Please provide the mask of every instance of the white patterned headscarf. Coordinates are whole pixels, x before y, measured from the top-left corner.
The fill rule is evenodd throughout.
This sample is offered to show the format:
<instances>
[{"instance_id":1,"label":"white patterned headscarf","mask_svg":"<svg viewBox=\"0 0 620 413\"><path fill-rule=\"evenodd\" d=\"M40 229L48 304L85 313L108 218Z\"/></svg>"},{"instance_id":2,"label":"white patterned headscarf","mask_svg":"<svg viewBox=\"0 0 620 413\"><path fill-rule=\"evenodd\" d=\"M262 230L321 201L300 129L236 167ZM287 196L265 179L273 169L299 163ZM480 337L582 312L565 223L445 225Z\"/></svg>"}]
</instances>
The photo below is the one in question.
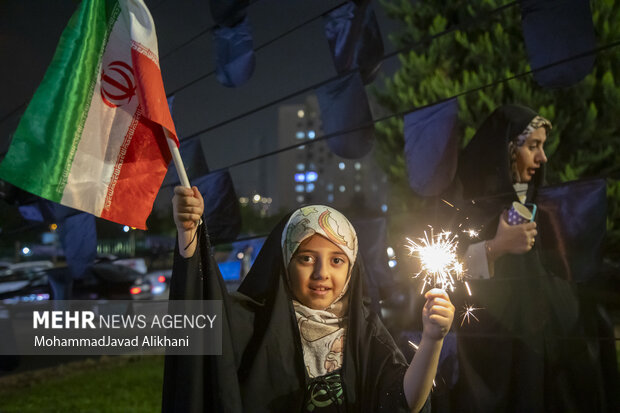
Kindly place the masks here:
<instances>
[{"instance_id":1,"label":"white patterned headscarf","mask_svg":"<svg viewBox=\"0 0 620 413\"><path fill-rule=\"evenodd\" d=\"M350 262L347 279L340 295L325 310L316 310L299 303L293 296L292 300L300 333L305 366L309 377L316 377L323 376L341 368L344 357L344 347L348 314L348 301L341 299L346 296L351 276L351 272L358 253L358 243L356 233L352 225L345 216L333 208L322 205L311 205L299 209L292 214L283 231L281 239L284 267L287 268L295 252L303 241L316 234L323 236L341 249L347 256Z\"/></svg>"},{"instance_id":2,"label":"white patterned headscarf","mask_svg":"<svg viewBox=\"0 0 620 413\"><path fill-rule=\"evenodd\" d=\"M552 129L552 125L550 121L538 115L531 120L522 133L518 135L509 142L509 152L511 164L511 171L513 183L520 182L519 173L516 166L517 148L521 147L533 132L540 127L544 127L548 133Z\"/></svg>"}]
</instances>

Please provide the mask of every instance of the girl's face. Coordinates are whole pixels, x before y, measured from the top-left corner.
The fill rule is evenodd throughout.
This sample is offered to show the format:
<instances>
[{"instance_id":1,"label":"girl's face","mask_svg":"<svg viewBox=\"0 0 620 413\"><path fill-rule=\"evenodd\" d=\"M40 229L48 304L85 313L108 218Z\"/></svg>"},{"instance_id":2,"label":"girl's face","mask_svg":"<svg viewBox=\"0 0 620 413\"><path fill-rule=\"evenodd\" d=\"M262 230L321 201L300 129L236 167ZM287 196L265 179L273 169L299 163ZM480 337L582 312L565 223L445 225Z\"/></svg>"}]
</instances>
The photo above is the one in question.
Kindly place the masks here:
<instances>
[{"instance_id":1,"label":"girl's face","mask_svg":"<svg viewBox=\"0 0 620 413\"><path fill-rule=\"evenodd\" d=\"M530 182L532 178L540 166L548 161L547 160L543 147L546 140L546 130L544 127L540 127L533 132L526 140L523 145L517 148L516 153L516 166L519 178L519 182L524 183Z\"/></svg>"},{"instance_id":2,"label":"girl's face","mask_svg":"<svg viewBox=\"0 0 620 413\"><path fill-rule=\"evenodd\" d=\"M335 301L340 295L345 285L351 264L345 253L337 246L327 239L319 235L313 235L302 242L291 259L288 268L291 289L296 299L304 305L313 309L323 310Z\"/></svg>"}]
</instances>

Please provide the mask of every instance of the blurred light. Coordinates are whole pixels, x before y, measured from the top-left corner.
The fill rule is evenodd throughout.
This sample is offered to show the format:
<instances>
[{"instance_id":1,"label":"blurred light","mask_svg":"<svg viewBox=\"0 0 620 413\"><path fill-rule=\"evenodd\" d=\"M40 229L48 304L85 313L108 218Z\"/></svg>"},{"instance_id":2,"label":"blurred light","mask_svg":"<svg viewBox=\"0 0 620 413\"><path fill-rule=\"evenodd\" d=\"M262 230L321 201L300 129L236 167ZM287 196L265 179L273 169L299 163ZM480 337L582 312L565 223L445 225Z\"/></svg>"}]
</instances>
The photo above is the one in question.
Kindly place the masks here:
<instances>
[{"instance_id":1,"label":"blurred light","mask_svg":"<svg viewBox=\"0 0 620 413\"><path fill-rule=\"evenodd\" d=\"M298 110L297 115L299 118L303 118L305 115L304 111L302 110Z\"/></svg>"},{"instance_id":2,"label":"blurred light","mask_svg":"<svg viewBox=\"0 0 620 413\"><path fill-rule=\"evenodd\" d=\"M305 165L303 163L299 163L296 165L296 169L299 171L303 171L305 169Z\"/></svg>"},{"instance_id":3,"label":"blurred light","mask_svg":"<svg viewBox=\"0 0 620 413\"><path fill-rule=\"evenodd\" d=\"M394 259L388 261L388 264L390 268L394 268L397 264L397 261Z\"/></svg>"},{"instance_id":4,"label":"blurred light","mask_svg":"<svg viewBox=\"0 0 620 413\"><path fill-rule=\"evenodd\" d=\"M244 257L245 256L243 252L241 251L239 251L236 255L237 259L242 260Z\"/></svg>"},{"instance_id":5,"label":"blurred light","mask_svg":"<svg viewBox=\"0 0 620 413\"><path fill-rule=\"evenodd\" d=\"M32 252L31 251L28 247L24 247L22 250L22 254L24 255L28 255Z\"/></svg>"},{"instance_id":6,"label":"blurred light","mask_svg":"<svg viewBox=\"0 0 620 413\"><path fill-rule=\"evenodd\" d=\"M153 286L151 292L156 295L163 293L165 291L166 287L165 285L155 285L157 286Z\"/></svg>"},{"instance_id":7,"label":"blurred light","mask_svg":"<svg viewBox=\"0 0 620 413\"><path fill-rule=\"evenodd\" d=\"M142 292L142 289L139 287L134 287L130 288L130 294L134 295L138 294Z\"/></svg>"},{"instance_id":8,"label":"blurred light","mask_svg":"<svg viewBox=\"0 0 620 413\"><path fill-rule=\"evenodd\" d=\"M50 228L51 231L55 231L58 227L56 223L52 223L49 228Z\"/></svg>"},{"instance_id":9,"label":"blurred light","mask_svg":"<svg viewBox=\"0 0 620 413\"><path fill-rule=\"evenodd\" d=\"M318 174L314 171L310 171L306 173L305 177L307 182L314 182L317 180L318 176Z\"/></svg>"},{"instance_id":10,"label":"blurred light","mask_svg":"<svg viewBox=\"0 0 620 413\"><path fill-rule=\"evenodd\" d=\"M158 278L158 282L163 283L167 280L166 279L165 276L161 275Z\"/></svg>"},{"instance_id":11,"label":"blurred light","mask_svg":"<svg viewBox=\"0 0 620 413\"><path fill-rule=\"evenodd\" d=\"M306 176L305 174L301 173L296 173L295 176L295 182L305 182Z\"/></svg>"},{"instance_id":12,"label":"blurred light","mask_svg":"<svg viewBox=\"0 0 620 413\"><path fill-rule=\"evenodd\" d=\"M299 203L302 203L304 201L304 197L303 195L299 195L296 197L296 201Z\"/></svg>"},{"instance_id":13,"label":"blurred light","mask_svg":"<svg viewBox=\"0 0 620 413\"><path fill-rule=\"evenodd\" d=\"M307 134L310 139L314 139L316 135L315 132L316 131L310 130Z\"/></svg>"},{"instance_id":14,"label":"blurred light","mask_svg":"<svg viewBox=\"0 0 620 413\"><path fill-rule=\"evenodd\" d=\"M260 201L261 197L259 194L255 194L252 199L254 203L258 203Z\"/></svg>"},{"instance_id":15,"label":"blurred light","mask_svg":"<svg viewBox=\"0 0 620 413\"><path fill-rule=\"evenodd\" d=\"M295 186L295 191L298 192L304 192L304 186L300 184Z\"/></svg>"},{"instance_id":16,"label":"blurred light","mask_svg":"<svg viewBox=\"0 0 620 413\"><path fill-rule=\"evenodd\" d=\"M359 162L355 162L354 166L355 170L360 170L361 168L361 163Z\"/></svg>"},{"instance_id":17,"label":"blurred light","mask_svg":"<svg viewBox=\"0 0 620 413\"><path fill-rule=\"evenodd\" d=\"M326 185L327 192L328 191L333 191L334 185L333 187L333 183L330 183Z\"/></svg>"},{"instance_id":18,"label":"blurred light","mask_svg":"<svg viewBox=\"0 0 620 413\"><path fill-rule=\"evenodd\" d=\"M328 194L327 198L328 202L333 202L334 200L334 195L332 194Z\"/></svg>"},{"instance_id":19,"label":"blurred light","mask_svg":"<svg viewBox=\"0 0 620 413\"><path fill-rule=\"evenodd\" d=\"M394 255L395 253L393 248L391 247L387 247L387 254L389 258L394 257Z\"/></svg>"},{"instance_id":20,"label":"blurred light","mask_svg":"<svg viewBox=\"0 0 620 413\"><path fill-rule=\"evenodd\" d=\"M245 197L240 197L239 200L240 203L244 205L248 203L249 202L249 198Z\"/></svg>"},{"instance_id":21,"label":"blurred light","mask_svg":"<svg viewBox=\"0 0 620 413\"><path fill-rule=\"evenodd\" d=\"M345 164L344 162L340 162L339 165L338 164L340 170L344 170L345 168Z\"/></svg>"},{"instance_id":22,"label":"blurred light","mask_svg":"<svg viewBox=\"0 0 620 413\"><path fill-rule=\"evenodd\" d=\"M354 187L355 192L360 192L361 190L361 186L358 184L357 183Z\"/></svg>"},{"instance_id":23,"label":"blurred light","mask_svg":"<svg viewBox=\"0 0 620 413\"><path fill-rule=\"evenodd\" d=\"M313 192L315 188L315 185L312 183L306 185L306 192Z\"/></svg>"},{"instance_id":24,"label":"blurred light","mask_svg":"<svg viewBox=\"0 0 620 413\"><path fill-rule=\"evenodd\" d=\"M341 192L345 192L346 191L346 187L344 185L340 185L339 187L339 191Z\"/></svg>"},{"instance_id":25,"label":"blurred light","mask_svg":"<svg viewBox=\"0 0 620 413\"><path fill-rule=\"evenodd\" d=\"M123 228L123 230L125 233L129 232L130 228L129 226L125 225Z\"/></svg>"},{"instance_id":26,"label":"blurred light","mask_svg":"<svg viewBox=\"0 0 620 413\"><path fill-rule=\"evenodd\" d=\"M302 131L297 131L296 136L297 139L303 139L305 137L305 133Z\"/></svg>"},{"instance_id":27,"label":"blurred light","mask_svg":"<svg viewBox=\"0 0 620 413\"><path fill-rule=\"evenodd\" d=\"M381 211L385 213L386 211L387 213L388 208L389 207L385 204L382 204L381 207Z\"/></svg>"}]
</instances>

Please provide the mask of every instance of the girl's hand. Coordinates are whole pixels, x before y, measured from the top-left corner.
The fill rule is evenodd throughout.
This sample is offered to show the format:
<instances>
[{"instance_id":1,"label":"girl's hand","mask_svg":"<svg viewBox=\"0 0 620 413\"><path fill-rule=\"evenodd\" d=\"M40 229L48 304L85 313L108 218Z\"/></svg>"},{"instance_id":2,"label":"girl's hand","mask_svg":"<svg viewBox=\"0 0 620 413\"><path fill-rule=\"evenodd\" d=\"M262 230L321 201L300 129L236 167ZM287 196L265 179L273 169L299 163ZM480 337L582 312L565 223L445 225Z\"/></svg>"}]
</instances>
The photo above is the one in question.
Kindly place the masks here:
<instances>
[{"instance_id":1,"label":"girl's hand","mask_svg":"<svg viewBox=\"0 0 620 413\"><path fill-rule=\"evenodd\" d=\"M203 198L195 185L192 189L180 186L174 187L174 196L172 200L173 206L173 215L175 224L180 235L187 231L191 231L197 228L204 210L204 203Z\"/></svg>"},{"instance_id":2,"label":"girl's hand","mask_svg":"<svg viewBox=\"0 0 620 413\"><path fill-rule=\"evenodd\" d=\"M506 220L505 214L501 214L495 237L489 241L489 249L494 260L506 254L522 254L528 252L533 248L536 235L537 236L536 223L532 222L510 226Z\"/></svg>"},{"instance_id":3,"label":"girl's hand","mask_svg":"<svg viewBox=\"0 0 620 413\"><path fill-rule=\"evenodd\" d=\"M443 339L449 330L453 321L455 308L451 302L447 293L443 290L436 288L428 291L425 295L426 301L423 310L423 336L433 340L439 341Z\"/></svg>"}]
</instances>

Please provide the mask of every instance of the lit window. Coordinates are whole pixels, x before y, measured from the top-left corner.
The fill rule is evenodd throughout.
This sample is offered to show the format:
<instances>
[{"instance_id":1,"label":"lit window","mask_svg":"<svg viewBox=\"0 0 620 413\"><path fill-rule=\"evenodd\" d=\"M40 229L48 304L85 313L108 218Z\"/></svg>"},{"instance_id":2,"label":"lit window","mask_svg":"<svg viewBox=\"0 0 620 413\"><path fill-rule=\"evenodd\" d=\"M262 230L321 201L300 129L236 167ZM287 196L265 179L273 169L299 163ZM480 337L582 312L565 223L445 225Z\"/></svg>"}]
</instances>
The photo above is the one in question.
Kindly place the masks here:
<instances>
[{"instance_id":1,"label":"lit window","mask_svg":"<svg viewBox=\"0 0 620 413\"><path fill-rule=\"evenodd\" d=\"M360 170L361 168L361 163L359 162L355 162L354 166L355 170Z\"/></svg>"},{"instance_id":2,"label":"lit window","mask_svg":"<svg viewBox=\"0 0 620 413\"><path fill-rule=\"evenodd\" d=\"M384 203L381 207L381 211L385 213L386 211L387 213L388 208L389 207L385 204Z\"/></svg>"},{"instance_id":3,"label":"lit window","mask_svg":"<svg viewBox=\"0 0 620 413\"><path fill-rule=\"evenodd\" d=\"M391 258L395 256L395 252L393 248L388 246L386 251L389 258Z\"/></svg>"},{"instance_id":4,"label":"lit window","mask_svg":"<svg viewBox=\"0 0 620 413\"><path fill-rule=\"evenodd\" d=\"M305 145L301 145L296 148L300 150L301 150L305 149Z\"/></svg>"},{"instance_id":5,"label":"lit window","mask_svg":"<svg viewBox=\"0 0 620 413\"><path fill-rule=\"evenodd\" d=\"M341 192L345 192L346 191L346 187L344 185L340 185L339 187L339 191Z\"/></svg>"},{"instance_id":6,"label":"lit window","mask_svg":"<svg viewBox=\"0 0 620 413\"><path fill-rule=\"evenodd\" d=\"M306 192L313 192L315 188L315 185L312 183L306 185Z\"/></svg>"},{"instance_id":7,"label":"lit window","mask_svg":"<svg viewBox=\"0 0 620 413\"><path fill-rule=\"evenodd\" d=\"M296 201L299 203L305 202L304 201L304 197L303 195L299 195L296 197Z\"/></svg>"},{"instance_id":8,"label":"lit window","mask_svg":"<svg viewBox=\"0 0 620 413\"><path fill-rule=\"evenodd\" d=\"M296 169L299 171L303 171L305 169L305 165L303 163L299 163L296 165Z\"/></svg>"},{"instance_id":9,"label":"lit window","mask_svg":"<svg viewBox=\"0 0 620 413\"><path fill-rule=\"evenodd\" d=\"M315 132L316 131L310 130L307 134L308 138L313 139L314 139L316 135Z\"/></svg>"},{"instance_id":10,"label":"lit window","mask_svg":"<svg viewBox=\"0 0 620 413\"><path fill-rule=\"evenodd\" d=\"M302 110L298 110L297 115L299 118L303 118L305 115L304 111Z\"/></svg>"},{"instance_id":11,"label":"lit window","mask_svg":"<svg viewBox=\"0 0 620 413\"><path fill-rule=\"evenodd\" d=\"M253 198L253 202L256 203L257 203L261 200L261 196L259 194L255 194Z\"/></svg>"},{"instance_id":12,"label":"lit window","mask_svg":"<svg viewBox=\"0 0 620 413\"><path fill-rule=\"evenodd\" d=\"M338 164L340 170L344 170L345 168L345 164L344 162L340 162L339 165Z\"/></svg>"},{"instance_id":13,"label":"lit window","mask_svg":"<svg viewBox=\"0 0 620 413\"><path fill-rule=\"evenodd\" d=\"M390 260L388 262L389 267L392 268L396 267L397 263L398 262L394 259Z\"/></svg>"},{"instance_id":14,"label":"lit window","mask_svg":"<svg viewBox=\"0 0 620 413\"><path fill-rule=\"evenodd\" d=\"M309 182L314 182L317 180L318 176L318 174L314 171L308 171L310 172L306 172L305 177L306 181Z\"/></svg>"},{"instance_id":15,"label":"lit window","mask_svg":"<svg viewBox=\"0 0 620 413\"><path fill-rule=\"evenodd\" d=\"M297 139L303 139L305 137L305 133L302 131L297 131L296 136Z\"/></svg>"},{"instance_id":16,"label":"lit window","mask_svg":"<svg viewBox=\"0 0 620 413\"><path fill-rule=\"evenodd\" d=\"M303 185L300 184L295 186L295 191L298 192L304 192L304 185Z\"/></svg>"},{"instance_id":17,"label":"lit window","mask_svg":"<svg viewBox=\"0 0 620 413\"><path fill-rule=\"evenodd\" d=\"M354 189L356 193L357 192L360 192L361 190L361 185L355 185Z\"/></svg>"},{"instance_id":18,"label":"lit window","mask_svg":"<svg viewBox=\"0 0 620 413\"><path fill-rule=\"evenodd\" d=\"M327 199L328 202L333 202L334 200L334 195L332 194L328 194Z\"/></svg>"},{"instance_id":19,"label":"lit window","mask_svg":"<svg viewBox=\"0 0 620 413\"><path fill-rule=\"evenodd\" d=\"M331 183L328 183L326 186L327 191L333 191L334 187L335 186Z\"/></svg>"},{"instance_id":20,"label":"lit window","mask_svg":"<svg viewBox=\"0 0 620 413\"><path fill-rule=\"evenodd\" d=\"M294 178L295 180L295 182L305 182L306 178L306 175L302 173L296 173Z\"/></svg>"}]
</instances>

